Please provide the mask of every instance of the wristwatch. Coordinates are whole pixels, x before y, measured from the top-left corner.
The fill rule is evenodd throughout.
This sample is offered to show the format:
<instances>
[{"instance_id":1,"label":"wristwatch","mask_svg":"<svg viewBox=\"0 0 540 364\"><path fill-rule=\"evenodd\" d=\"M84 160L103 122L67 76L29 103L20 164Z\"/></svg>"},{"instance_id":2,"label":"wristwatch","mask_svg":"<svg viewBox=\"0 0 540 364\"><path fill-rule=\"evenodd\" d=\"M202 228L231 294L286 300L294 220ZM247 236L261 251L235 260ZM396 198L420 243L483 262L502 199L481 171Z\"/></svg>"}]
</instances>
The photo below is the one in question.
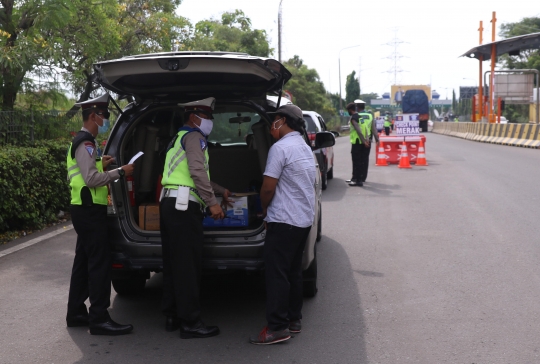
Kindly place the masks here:
<instances>
[{"instance_id":1,"label":"wristwatch","mask_svg":"<svg viewBox=\"0 0 540 364\"><path fill-rule=\"evenodd\" d=\"M125 176L125 172L122 168L118 168L118 170L120 177L124 177Z\"/></svg>"}]
</instances>

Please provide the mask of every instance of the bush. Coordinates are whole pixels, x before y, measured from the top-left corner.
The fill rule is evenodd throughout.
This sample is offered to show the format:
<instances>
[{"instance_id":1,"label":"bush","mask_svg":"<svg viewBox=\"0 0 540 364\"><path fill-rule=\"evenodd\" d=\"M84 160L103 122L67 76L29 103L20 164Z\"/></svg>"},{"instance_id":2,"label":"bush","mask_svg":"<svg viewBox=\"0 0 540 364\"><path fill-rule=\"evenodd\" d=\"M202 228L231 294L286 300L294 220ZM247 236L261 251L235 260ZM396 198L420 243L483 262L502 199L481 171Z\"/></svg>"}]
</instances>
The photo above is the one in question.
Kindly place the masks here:
<instances>
[{"instance_id":1,"label":"bush","mask_svg":"<svg viewBox=\"0 0 540 364\"><path fill-rule=\"evenodd\" d=\"M31 229L39 229L56 220L56 216L59 211L68 209L70 202L69 184L67 180L66 155L70 139L61 139L37 142L34 147L24 147L8 146L0 149L0 195L2 199L0 206L0 233L10 230Z\"/></svg>"}]
</instances>

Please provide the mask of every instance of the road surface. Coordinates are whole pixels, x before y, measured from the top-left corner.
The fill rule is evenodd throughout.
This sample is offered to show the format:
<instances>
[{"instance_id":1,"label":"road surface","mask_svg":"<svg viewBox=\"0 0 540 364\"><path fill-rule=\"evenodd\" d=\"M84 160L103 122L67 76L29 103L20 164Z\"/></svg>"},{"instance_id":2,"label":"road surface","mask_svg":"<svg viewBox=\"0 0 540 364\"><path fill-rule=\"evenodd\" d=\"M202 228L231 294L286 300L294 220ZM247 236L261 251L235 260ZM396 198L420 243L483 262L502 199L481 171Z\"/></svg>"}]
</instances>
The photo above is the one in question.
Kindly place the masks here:
<instances>
[{"instance_id":1,"label":"road surface","mask_svg":"<svg viewBox=\"0 0 540 364\"><path fill-rule=\"evenodd\" d=\"M90 336L85 328L65 328L65 317L70 271L74 252L75 232L70 230L0 258L0 363L392 363L540 363L538 338L540 307L540 248L538 232L539 193L536 185L540 178L540 151L480 143L428 133L426 147L429 166L403 170L396 166L374 167L375 151L365 187L348 187L344 182L351 174L350 147L347 137L337 138L334 178L323 195L323 239L318 245L319 293L315 298L305 300L303 332L284 344L260 347L248 344L247 338L264 326L264 288L260 277L235 274L205 276L203 284L203 318L207 324L221 326L221 336L202 340L180 340L177 333L164 332L164 319L160 312L161 274L152 275L143 296L128 299L112 294L110 314L117 322L134 324L133 334L118 337ZM37 237L33 235L0 248L0 253Z\"/></svg>"}]
</instances>

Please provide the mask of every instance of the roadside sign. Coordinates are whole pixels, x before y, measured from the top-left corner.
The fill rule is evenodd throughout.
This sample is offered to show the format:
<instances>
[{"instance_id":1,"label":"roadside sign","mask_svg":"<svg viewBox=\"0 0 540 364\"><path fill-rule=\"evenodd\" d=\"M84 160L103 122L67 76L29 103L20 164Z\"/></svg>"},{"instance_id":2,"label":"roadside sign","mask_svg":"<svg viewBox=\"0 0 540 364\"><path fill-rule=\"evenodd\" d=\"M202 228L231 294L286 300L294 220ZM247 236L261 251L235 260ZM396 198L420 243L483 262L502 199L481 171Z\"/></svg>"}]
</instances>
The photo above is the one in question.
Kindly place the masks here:
<instances>
[{"instance_id":1,"label":"roadside sign","mask_svg":"<svg viewBox=\"0 0 540 364\"><path fill-rule=\"evenodd\" d=\"M384 129L384 117L377 117L376 120L376 127L379 131L383 129Z\"/></svg>"},{"instance_id":2,"label":"roadside sign","mask_svg":"<svg viewBox=\"0 0 540 364\"><path fill-rule=\"evenodd\" d=\"M401 115L396 115L394 126L396 131L396 136L403 136L420 135L419 124L419 114L403 114Z\"/></svg>"}]
</instances>

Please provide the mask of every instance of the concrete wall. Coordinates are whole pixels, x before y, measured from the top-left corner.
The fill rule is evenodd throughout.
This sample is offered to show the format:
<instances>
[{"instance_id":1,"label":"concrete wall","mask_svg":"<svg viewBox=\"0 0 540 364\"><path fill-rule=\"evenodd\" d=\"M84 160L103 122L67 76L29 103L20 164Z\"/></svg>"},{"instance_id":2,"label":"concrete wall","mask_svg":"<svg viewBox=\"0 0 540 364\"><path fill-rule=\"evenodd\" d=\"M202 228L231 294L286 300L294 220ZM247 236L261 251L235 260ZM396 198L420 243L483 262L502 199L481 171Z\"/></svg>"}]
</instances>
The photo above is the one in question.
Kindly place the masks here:
<instances>
[{"instance_id":1,"label":"concrete wall","mask_svg":"<svg viewBox=\"0 0 540 364\"><path fill-rule=\"evenodd\" d=\"M434 122L433 131L435 133L452 136L475 141L505 145L532 148L536 148L540 147L540 136L539 132L540 128L539 124L495 124L463 122Z\"/></svg>"}]
</instances>

